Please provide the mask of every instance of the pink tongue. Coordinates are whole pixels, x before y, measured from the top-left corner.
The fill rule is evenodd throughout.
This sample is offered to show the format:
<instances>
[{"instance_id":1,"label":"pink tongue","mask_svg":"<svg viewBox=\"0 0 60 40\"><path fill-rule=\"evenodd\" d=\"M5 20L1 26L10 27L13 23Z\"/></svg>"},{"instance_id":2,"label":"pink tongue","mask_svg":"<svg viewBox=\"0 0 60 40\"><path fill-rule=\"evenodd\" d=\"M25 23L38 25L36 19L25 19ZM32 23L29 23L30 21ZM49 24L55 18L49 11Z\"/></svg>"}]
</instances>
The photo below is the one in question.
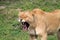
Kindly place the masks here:
<instances>
[{"instance_id":1,"label":"pink tongue","mask_svg":"<svg viewBox=\"0 0 60 40\"><path fill-rule=\"evenodd\" d=\"M26 25L23 25L23 30L27 30L27 29Z\"/></svg>"}]
</instances>

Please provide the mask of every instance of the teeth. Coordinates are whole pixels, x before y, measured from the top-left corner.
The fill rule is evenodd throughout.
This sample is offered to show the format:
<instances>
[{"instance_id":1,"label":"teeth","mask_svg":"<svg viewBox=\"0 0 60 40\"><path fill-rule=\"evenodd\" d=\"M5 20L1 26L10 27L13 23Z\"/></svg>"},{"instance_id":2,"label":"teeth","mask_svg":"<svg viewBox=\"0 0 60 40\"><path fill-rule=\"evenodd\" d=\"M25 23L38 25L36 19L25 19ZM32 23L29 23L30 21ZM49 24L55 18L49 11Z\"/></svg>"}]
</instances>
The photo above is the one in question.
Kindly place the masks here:
<instances>
[{"instance_id":1,"label":"teeth","mask_svg":"<svg viewBox=\"0 0 60 40\"><path fill-rule=\"evenodd\" d=\"M25 22L25 20L22 20L22 22Z\"/></svg>"},{"instance_id":2,"label":"teeth","mask_svg":"<svg viewBox=\"0 0 60 40\"><path fill-rule=\"evenodd\" d=\"M19 22L22 20L18 19Z\"/></svg>"}]
</instances>

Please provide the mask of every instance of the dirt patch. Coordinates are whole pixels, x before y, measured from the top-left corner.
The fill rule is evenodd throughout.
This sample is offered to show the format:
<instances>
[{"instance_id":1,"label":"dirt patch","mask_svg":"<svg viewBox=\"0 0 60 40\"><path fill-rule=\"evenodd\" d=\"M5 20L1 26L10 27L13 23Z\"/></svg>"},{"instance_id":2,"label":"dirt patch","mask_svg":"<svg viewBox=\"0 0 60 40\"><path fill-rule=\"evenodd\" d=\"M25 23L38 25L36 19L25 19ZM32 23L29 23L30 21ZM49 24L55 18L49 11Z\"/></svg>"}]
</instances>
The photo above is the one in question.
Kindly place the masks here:
<instances>
[{"instance_id":1,"label":"dirt patch","mask_svg":"<svg viewBox=\"0 0 60 40\"><path fill-rule=\"evenodd\" d=\"M0 6L0 9L5 9L7 7L5 6Z\"/></svg>"}]
</instances>

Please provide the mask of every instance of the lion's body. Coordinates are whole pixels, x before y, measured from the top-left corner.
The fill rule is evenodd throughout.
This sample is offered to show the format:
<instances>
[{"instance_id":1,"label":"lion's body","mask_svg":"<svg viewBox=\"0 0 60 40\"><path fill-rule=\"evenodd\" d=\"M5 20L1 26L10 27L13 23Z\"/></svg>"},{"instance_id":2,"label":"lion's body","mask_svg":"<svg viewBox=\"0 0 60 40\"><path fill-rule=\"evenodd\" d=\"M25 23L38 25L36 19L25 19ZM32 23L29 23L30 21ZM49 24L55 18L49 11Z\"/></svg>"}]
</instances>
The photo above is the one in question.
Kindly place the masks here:
<instances>
[{"instance_id":1,"label":"lion's body","mask_svg":"<svg viewBox=\"0 0 60 40\"><path fill-rule=\"evenodd\" d=\"M57 17L57 14L47 14L45 22L46 22L47 30L48 34L50 32L57 32L60 27L60 19L59 21L60 18Z\"/></svg>"},{"instance_id":2,"label":"lion's body","mask_svg":"<svg viewBox=\"0 0 60 40\"><path fill-rule=\"evenodd\" d=\"M33 31L35 31L36 33L35 33L36 35L41 36L41 40L47 40L47 34L54 34L54 33L57 33L59 30L60 29L60 10L56 10L52 12L45 12L39 9L34 9L34 10L32 10L31 12L26 13L24 11L25 15L22 17L27 16L27 19L25 18L25 19L23 18L22 19L24 19L25 21L28 21L28 20L32 22L30 23L30 27L28 27L33 29ZM32 37L31 40L35 40L35 37L34 36L31 36ZM29 30L31 34L33 32ZM31 21L31 19L34 21ZM21 15L19 16L20 17ZM30 19L30 18L32 18ZM28 13L29 13L29 14ZM23 14L22 14L23 15ZM27 15L26 15L27 14ZM28 15L28 16L27 15ZM33 15L33 16L32 16ZM34 33L34 32L33 33ZM60 39L59 40L60 40Z\"/></svg>"}]
</instances>

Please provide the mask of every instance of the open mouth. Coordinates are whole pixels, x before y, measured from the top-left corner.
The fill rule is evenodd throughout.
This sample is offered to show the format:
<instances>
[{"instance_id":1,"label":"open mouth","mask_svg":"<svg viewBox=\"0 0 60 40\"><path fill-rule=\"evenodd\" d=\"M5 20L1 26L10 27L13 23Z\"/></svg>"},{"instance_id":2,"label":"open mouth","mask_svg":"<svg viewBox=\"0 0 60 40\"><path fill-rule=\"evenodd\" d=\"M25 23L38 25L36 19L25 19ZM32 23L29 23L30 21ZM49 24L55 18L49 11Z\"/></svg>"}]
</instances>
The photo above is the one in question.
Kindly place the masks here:
<instances>
[{"instance_id":1,"label":"open mouth","mask_svg":"<svg viewBox=\"0 0 60 40\"><path fill-rule=\"evenodd\" d=\"M28 30L29 27L29 23L27 22L22 22L23 30Z\"/></svg>"}]
</instances>

